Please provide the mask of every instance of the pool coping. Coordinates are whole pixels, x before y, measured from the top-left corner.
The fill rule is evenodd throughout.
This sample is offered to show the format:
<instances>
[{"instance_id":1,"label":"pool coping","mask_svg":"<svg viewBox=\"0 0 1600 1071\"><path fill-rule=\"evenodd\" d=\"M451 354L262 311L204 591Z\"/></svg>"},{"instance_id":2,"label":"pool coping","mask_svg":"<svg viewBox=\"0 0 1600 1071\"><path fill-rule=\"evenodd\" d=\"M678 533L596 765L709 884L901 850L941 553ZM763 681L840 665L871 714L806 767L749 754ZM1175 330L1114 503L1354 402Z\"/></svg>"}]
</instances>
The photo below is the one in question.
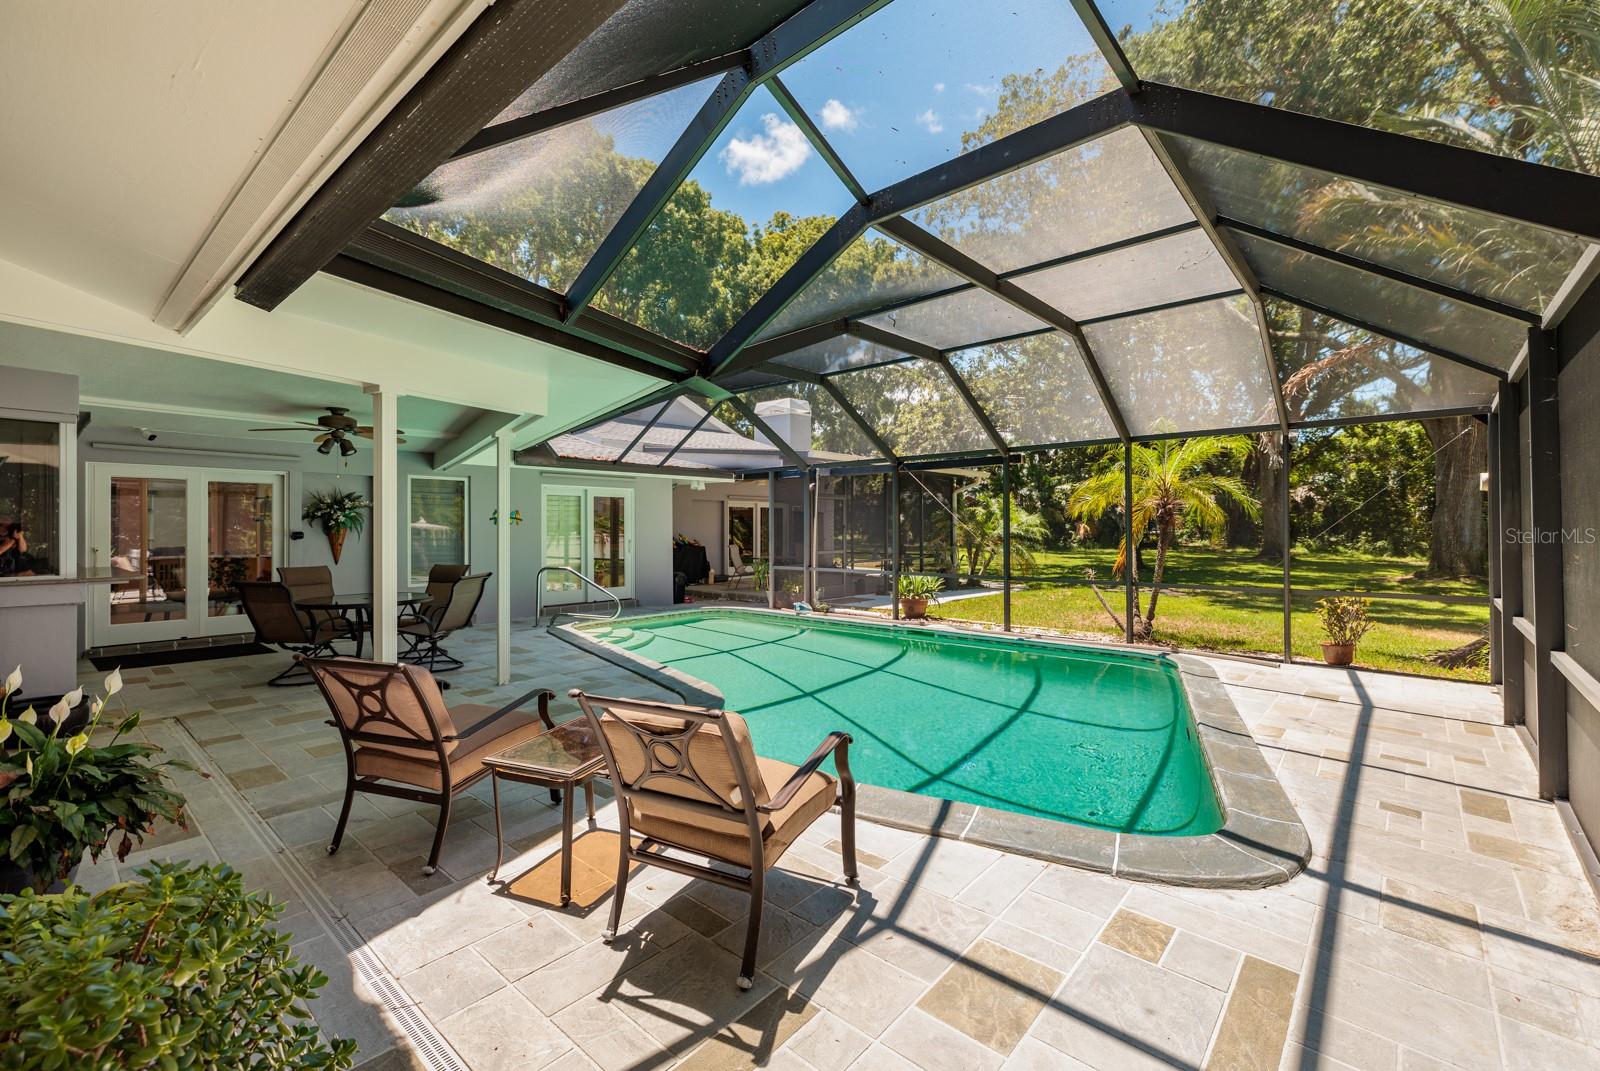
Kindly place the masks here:
<instances>
[{"instance_id":1,"label":"pool coping","mask_svg":"<svg viewBox=\"0 0 1600 1071\"><path fill-rule=\"evenodd\" d=\"M1093 646L1033 636L998 636L933 625L867 621L850 616L848 625L894 631L936 632L969 642L1124 654L1165 662L1177 669L1225 821L1217 832L1200 836L1171 836L1125 833L860 783L857 788L857 814L864 820L1144 882L1204 888L1263 888L1287 881L1305 869L1312 851L1308 832L1212 666L1197 656L1120 646ZM698 706L722 709L726 698L713 684L590 637L583 630L595 625L560 625L550 631L572 646L628 670ZM655 617L694 613L754 613L791 619L824 617L756 607L711 607L642 613L628 617Z\"/></svg>"}]
</instances>

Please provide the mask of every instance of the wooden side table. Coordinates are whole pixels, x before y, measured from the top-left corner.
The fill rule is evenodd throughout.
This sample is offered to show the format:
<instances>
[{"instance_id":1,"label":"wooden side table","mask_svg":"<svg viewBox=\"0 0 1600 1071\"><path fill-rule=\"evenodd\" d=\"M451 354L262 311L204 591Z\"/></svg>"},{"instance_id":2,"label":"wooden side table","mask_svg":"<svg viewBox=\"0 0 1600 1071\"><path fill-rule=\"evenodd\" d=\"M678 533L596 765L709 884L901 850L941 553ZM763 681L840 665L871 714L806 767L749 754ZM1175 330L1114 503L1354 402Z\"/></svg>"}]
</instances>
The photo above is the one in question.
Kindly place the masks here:
<instances>
[{"instance_id":1,"label":"wooden side table","mask_svg":"<svg viewBox=\"0 0 1600 1071\"><path fill-rule=\"evenodd\" d=\"M484 765L490 770L497 845L496 865L488 880L494 883L503 860L503 839L498 785L501 779L550 788L559 795L562 805L562 825L560 901L563 907L570 903L573 835L573 794L580 785L585 790L587 817L590 830L596 829L593 779L603 774L605 764L603 755L586 720L580 719L564 723L534 738L484 760Z\"/></svg>"}]
</instances>

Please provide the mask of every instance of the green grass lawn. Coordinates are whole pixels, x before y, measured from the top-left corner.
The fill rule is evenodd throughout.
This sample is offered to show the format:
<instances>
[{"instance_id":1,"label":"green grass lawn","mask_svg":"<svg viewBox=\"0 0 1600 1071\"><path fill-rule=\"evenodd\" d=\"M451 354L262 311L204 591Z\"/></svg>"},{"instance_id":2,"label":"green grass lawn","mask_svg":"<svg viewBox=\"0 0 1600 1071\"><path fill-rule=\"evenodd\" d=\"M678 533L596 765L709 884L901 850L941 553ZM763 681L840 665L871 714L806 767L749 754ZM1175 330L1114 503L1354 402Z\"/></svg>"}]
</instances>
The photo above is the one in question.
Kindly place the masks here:
<instances>
[{"instance_id":1,"label":"green grass lawn","mask_svg":"<svg viewBox=\"0 0 1600 1071\"><path fill-rule=\"evenodd\" d=\"M1370 611L1375 624L1358 649L1357 665L1466 680L1486 681L1488 672L1482 668L1446 669L1425 660L1428 655L1455 648L1487 632L1488 605L1462 605L1374 599ZM1163 591L1157 608L1155 634L1158 641L1191 648L1276 655L1282 651L1282 602L1280 593L1256 595ZM1477 595L1486 593L1482 580L1411 579L1426 566L1421 560L1340 554L1295 553L1293 578L1295 589L1331 589ZM1023 587L1012 594L1013 625L1117 636L1121 634L1087 587L1016 580ZM1169 556L1168 582L1275 586L1281 582L1281 566L1255 560L1249 551L1185 548ZM1093 567L1112 608L1121 611L1123 592L1111 572L1115 550L1088 549L1036 554L1035 572L1080 576L1084 567ZM1000 624L1003 610L1000 594L944 602L930 608L930 617ZM1314 596L1294 597L1293 644L1296 657L1320 660L1321 628L1314 611ZM1141 605L1147 605L1148 591L1141 588Z\"/></svg>"}]
</instances>

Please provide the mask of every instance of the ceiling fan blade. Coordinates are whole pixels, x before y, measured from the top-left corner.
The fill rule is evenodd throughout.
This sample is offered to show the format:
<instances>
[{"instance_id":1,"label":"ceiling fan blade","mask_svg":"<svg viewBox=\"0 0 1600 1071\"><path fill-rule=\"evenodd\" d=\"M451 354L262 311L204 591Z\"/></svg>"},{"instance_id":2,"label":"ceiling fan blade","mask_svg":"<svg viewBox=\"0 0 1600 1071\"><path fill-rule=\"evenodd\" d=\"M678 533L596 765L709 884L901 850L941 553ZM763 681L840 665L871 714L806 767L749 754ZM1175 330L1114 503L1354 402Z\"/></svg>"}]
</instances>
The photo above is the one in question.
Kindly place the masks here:
<instances>
[{"instance_id":1,"label":"ceiling fan blade","mask_svg":"<svg viewBox=\"0 0 1600 1071\"><path fill-rule=\"evenodd\" d=\"M315 437L312 441L319 444L334 437L330 433L325 433Z\"/></svg>"},{"instance_id":2,"label":"ceiling fan blade","mask_svg":"<svg viewBox=\"0 0 1600 1071\"><path fill-rule=\"evenodd\" d=\"M296 426L255 428L246 429L250 432L274 432L287 431L298 432L308 429L314 429L318 427L317 425L307 424L303 424Z\"/></svg>"},{"instance_id":3,"label":"ceiling fan blade","mask_svg":"<svg viewBox=\"0 0 1600 1071\"><path fill-rule=\"evenodd\" d=\"M373 437L373 430L372 426L359 426L356 430L357 436L371 440ZM406 440L402 437L406 434L403 429L396 429L397 441L402 443Z\"/></svg>"}]
</instances>

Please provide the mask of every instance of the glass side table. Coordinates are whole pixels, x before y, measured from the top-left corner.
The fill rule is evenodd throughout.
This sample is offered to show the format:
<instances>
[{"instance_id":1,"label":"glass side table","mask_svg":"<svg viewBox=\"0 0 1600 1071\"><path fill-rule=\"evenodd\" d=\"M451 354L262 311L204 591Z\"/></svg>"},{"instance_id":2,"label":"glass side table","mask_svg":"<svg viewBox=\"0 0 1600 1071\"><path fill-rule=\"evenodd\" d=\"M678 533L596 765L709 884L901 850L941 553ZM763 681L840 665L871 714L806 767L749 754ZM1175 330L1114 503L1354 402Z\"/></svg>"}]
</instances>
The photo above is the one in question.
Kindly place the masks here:
<instances>
[{"instance_id":1,"label":"glass side table","mask_svg":"<svg viewBox=\"0 0 1600 1071\"><path fill-rule=\"evenodd\" d=\"M561 724L539 736L485 759L484 764L491 772L497 851L496 865L488 880L495 881L503 861L504 841L501 824L499 785L501 779L547 787L559 795L562 805L561 879L560 898L563 907L570 903L573 835L573 794L580 786L584 789L589 830L596 829L593 778L604 774L605 766L603 754L586 719L579 719Z\"/></svg>"}]
</instances>

